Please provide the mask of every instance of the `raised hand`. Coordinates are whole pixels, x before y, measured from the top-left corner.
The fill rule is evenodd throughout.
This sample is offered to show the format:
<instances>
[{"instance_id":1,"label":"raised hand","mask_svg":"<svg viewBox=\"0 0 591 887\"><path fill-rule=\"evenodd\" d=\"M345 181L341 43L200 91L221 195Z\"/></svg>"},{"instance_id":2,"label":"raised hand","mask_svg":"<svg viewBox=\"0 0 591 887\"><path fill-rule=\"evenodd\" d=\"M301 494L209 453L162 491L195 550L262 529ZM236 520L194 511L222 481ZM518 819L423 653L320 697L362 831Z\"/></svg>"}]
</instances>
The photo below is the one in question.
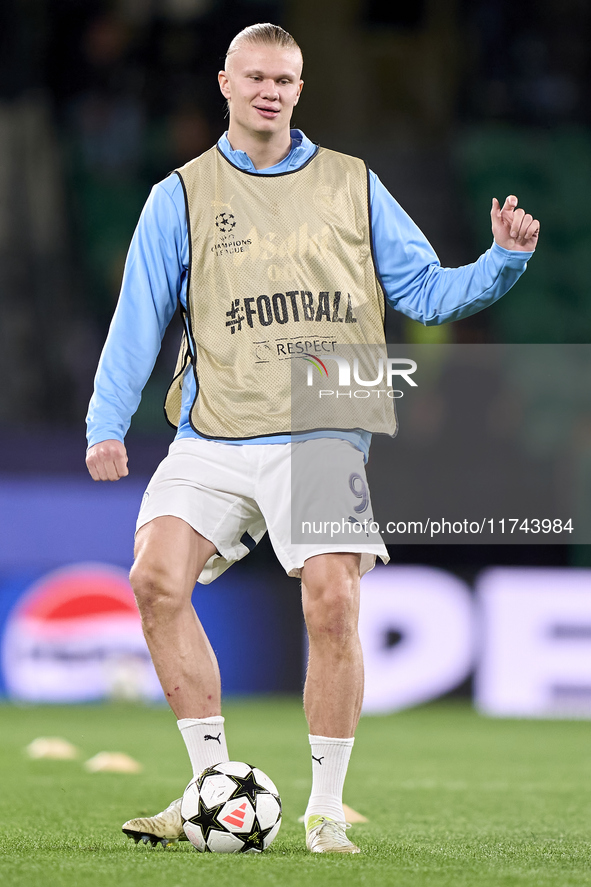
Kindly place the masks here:
<instances>
[{"instance_id":1,"label":"raised hand","mask_svg":"<svg viewBox=\"0 0 591 887\"><path fill-rule=\"evenodd\" d=\"M532 251L537 247L540 225L539 221L526 212L522 208L518 208L518 198L514 195L508 195L502 208L497 199L493 197L491 213L492 230L495 242L500 246L510 250Z\"/></svg>"}]
</instances>

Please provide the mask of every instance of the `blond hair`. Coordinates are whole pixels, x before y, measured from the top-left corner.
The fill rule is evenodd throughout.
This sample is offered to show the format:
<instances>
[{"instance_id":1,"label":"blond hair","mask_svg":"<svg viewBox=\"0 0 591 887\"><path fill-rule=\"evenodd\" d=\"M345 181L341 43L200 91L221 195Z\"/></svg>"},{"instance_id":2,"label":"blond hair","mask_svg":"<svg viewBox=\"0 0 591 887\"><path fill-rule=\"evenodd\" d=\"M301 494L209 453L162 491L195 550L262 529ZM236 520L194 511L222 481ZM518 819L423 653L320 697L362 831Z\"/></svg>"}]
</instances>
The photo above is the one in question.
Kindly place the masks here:
<instances>
[{"instance_id":1,"label":"blond hair","mask_svg":"<svg viewBox=\"0 0 591 887\"><path fill-rule=\"evenodd\" d=\"M291 34L279 26L269 23L258 23L245 28L236 35L231 42L226 55L225 65L226 65L230 56L244 43L272 46L279 48L294 50L298 52L303 59L303 55L299 46Z\"/></svg>"}]
</instances>

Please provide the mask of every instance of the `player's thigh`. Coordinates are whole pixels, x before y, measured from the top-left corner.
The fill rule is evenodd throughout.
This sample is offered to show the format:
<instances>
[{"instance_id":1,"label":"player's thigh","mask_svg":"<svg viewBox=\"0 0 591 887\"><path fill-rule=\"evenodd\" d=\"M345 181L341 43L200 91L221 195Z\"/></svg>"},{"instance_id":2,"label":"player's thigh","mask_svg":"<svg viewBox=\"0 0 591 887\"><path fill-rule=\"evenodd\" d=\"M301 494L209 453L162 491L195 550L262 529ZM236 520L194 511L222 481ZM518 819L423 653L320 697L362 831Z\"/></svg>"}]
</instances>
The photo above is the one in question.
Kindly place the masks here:
<instances>
[{"instance_id":1,"label":"player's thigh","mask_svg":"<svg viewBox=\"0 0 591 887\"><path fill-rule=\"evenodd\" d=\"M135 561L130 576L132 586L137 595L149 595L152 589L171 596L183 596L190 595L205 564L216 551L215 545L199 533L185 521L177 517L167 515L154 518L137 531L135 543Z\"/></svg>"},{"instance_id":2,"label":"player's thigh","mask_svg":"<svg viewBox=\"0 0 591 887\"><path fill-rule=\"evenodd\" d=\"M361 574L372 568L377 554L386 562L388 555L380 533L375 531L362 453L349 443L341 439L321 438L280 446L268 446L264 474L257 490L257 501L267 524L271 542L279 560L289 576L300 577L306 561L315 556L326 554L361 554Z\"/></svg>"}]
</instances>

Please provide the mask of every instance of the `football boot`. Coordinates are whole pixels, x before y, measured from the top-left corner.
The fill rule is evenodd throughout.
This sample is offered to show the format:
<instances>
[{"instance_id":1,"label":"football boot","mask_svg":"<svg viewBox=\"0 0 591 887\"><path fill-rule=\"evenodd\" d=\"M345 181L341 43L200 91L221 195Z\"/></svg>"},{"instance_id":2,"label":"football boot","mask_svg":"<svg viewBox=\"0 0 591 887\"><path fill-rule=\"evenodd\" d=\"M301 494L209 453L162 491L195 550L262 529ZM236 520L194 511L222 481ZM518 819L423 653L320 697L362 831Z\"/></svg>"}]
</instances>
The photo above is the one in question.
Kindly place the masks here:
<instances>
[{"instance_id":1,"label":"football boot","mask_svg":"<svg viewBox=\"0 0 591 887\"><path fill-rule=\"evenodd\" d=\"M360 849L347 838L346 830L350 827L349 823L337 821L318 815L311 815L308 819L306 829L306 846L309 851L315 853L360 853Z\"/></svg>"},{"instance_id":2,"label":"football boot","mask_svg":"<svg viewBox=\"0 0 591 887\"><path fill-rule=\"evenodd\" d=\"M160 844L164 847L180 840L187 840L183 828L181 814L181 797L171 803L165 810L151 817L140 817L125 822L122 827L122 831L136 842L149 843L153 846Z\"/></svg>"}]
</instances>

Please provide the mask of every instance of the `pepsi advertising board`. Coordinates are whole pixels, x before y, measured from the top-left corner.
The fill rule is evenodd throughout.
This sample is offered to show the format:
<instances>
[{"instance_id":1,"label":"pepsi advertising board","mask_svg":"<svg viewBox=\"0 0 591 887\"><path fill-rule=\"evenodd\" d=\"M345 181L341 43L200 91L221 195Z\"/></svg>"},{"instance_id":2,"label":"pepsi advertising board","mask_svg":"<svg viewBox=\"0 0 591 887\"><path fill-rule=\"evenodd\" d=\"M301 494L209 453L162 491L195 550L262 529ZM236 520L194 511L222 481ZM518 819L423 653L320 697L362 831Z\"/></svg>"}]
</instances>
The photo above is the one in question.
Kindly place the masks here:
<instances>
[{"instance_id":1,"label":"pepsi advertising board","mask_svg":"<svg viewBox=\"0 0 591 887\"><path fill-rule=\"evenodd\" d=\"M161 697L160 687L143 637L140 618L126 572L120 568L99 564L82 564L51 572L30 587L11 611L5 626L2 645L2 666L7 694L13 698L29 702L87 702L108 697L155 700Z\"/></svg>"}]
</instances>

